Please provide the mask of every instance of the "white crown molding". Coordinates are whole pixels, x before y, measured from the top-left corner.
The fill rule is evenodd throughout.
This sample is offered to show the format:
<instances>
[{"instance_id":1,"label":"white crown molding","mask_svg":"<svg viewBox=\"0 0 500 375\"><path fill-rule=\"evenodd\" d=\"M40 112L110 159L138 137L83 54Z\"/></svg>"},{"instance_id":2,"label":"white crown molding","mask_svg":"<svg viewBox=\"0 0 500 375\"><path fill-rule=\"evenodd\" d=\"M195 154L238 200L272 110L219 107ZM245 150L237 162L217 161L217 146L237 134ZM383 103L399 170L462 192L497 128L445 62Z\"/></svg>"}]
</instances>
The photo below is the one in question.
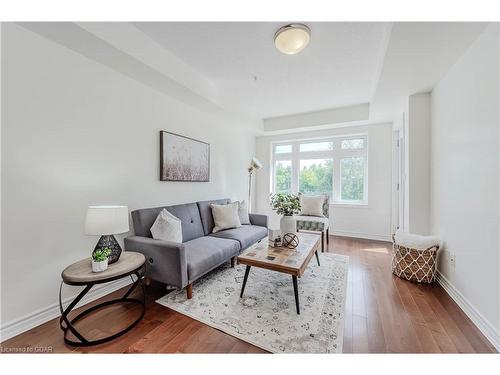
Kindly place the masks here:
<instances>
[{"instance_id":1,"label":"white crown molding","mask_svg":"<svg viewBox=\"0 0 500 375\"><path fill-rule=\"evenodd\" d=\"M319 126L330 126L336 124L342 124L369 120L370 105L368 102L356 105L333 108L310 112L294 114L271 118L267 118L263 120L265 132L287 131L301 129L306 129Z\"/></svg>"},{"instance_id":2,"label":"white crown molding","mask_svg":"<svg viewBox=\"0 0 500 375\"><path fill-rule=\"evenodd\" d=\"M500 331L480 313L477 309L443 274L438 269L436 276L437 281L443 288L446 292L457 304L476 326L498 351L500 351Z\"/></svg>"},{"instance_id":3,"label":"white crown molding","mask_svg":"<svg viewBox=\"0 0 500 375\"><path fill-rule=\"evenodd\" d=\"M49 321L60 316L59 304L56 303L6 323L0 328L0 342L3 342L11 338ZM77 308L104 296L130 284L131 280L128 278L122 278L122 279L103 285L92 290L79 302L75 308ZM74 296L64 299L62 304L66 307L76 296L76 293Z\"/></svg>"}]
</instances>

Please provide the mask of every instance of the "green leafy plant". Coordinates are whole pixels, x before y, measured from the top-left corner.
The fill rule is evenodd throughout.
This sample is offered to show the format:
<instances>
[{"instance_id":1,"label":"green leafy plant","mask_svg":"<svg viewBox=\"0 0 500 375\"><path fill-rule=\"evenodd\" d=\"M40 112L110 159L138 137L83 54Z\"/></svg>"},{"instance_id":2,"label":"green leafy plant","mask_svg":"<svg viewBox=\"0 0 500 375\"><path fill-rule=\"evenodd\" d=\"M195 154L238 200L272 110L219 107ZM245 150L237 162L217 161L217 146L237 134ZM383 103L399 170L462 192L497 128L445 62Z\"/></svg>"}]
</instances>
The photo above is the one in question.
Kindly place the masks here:
<instances>
[{"instance_id":1,"label":"green leafy plant","mask_svg":"<svg viewBox=\"0 0 500 375\"><path fill-rule=\"evenodd\" d=\"M290 216L300 213L301 206L300 203L300 194L280 193L272 194L270 199L272 209L276 211L279 215Z\"/></svg>"},{"instance_id":2,"label":"green leafy plant","mask_svg":"<svg viewBox=\"0 0 500 375\"><path fill-rule=\"evenodd\" d=\"M108 256L110 255L112 251L110 248L106 247L104 249L98 250L95 251L92 256L94 261L99 262L107 260Z\"/></svg>"}]
</instances>

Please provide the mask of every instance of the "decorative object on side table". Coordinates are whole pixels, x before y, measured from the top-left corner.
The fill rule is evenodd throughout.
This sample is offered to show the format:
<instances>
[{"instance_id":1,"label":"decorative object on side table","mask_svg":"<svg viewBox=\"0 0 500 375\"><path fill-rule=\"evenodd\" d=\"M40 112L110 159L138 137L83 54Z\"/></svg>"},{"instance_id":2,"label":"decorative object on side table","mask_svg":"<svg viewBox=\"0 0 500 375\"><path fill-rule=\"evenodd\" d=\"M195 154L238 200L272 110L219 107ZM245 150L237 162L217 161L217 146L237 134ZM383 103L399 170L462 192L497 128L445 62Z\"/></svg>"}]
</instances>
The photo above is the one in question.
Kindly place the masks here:
<instances>
[{"instance_id":1,"label":"decorative object on side table","mask_svg":"<svg viewBox=\"0 0 500 375\"><path fill-rule=\"evenodd\" d=\"M108 263L111 264L117 261L120 257L122 250L114 235L114 234L125 233L129 231L129 227L128 206L88 206L85 222L85 234L90 235L99 235L101 236L92 254L93 258L96 252L100 250L109 249L111 250L108 256Z\"/></svg>"},{"instance_id":2,"label":"decorative object on side table","mask_svg":"<svg viewBox=\"0 0 500 375\"><path fill-rule=\"evenodd\" d=\"M280 228L282 234L291 233L296 233L296 222L293 216L294 215L299 213L301 208L300 203L300 194L281 193L271 194L271 205L272 209L276 211L278 215L283 215L280 221Z\"/></svg>"},{"instance_id":3,"label":"decorative object on side table","mask_svg":"<svg viewBox=\"0 0 500 375\"><path fill-rule=\"evenodd\" d=\"M295 249L299 244L299 239L297 235L293 233L287 233L283 236L282 245L282 246L286 247L290 249Z\"/></svg>"},{"instance_id":4,"label":"decorative object on side table","mask_svg":"<svg viewBox=\"0 0 500 375\"><path fill-rule=\"evenodd\" d=\"M60 327L64 334L64 341L68 344L75 346L86 346L95 345L110 341L124 334L137 325L144 315L145 311L145 303L146 299L145 288L142 281L145 269L145 256L137 252L127 251L122 256L119 261L111 265L103 272L95 273L91 267L91 258L81 260L67 267L61 274L62 280L59 293L59 303L61 315L59 323ZM129 325L118 332L93 340L88 338L87 334L80 331L74 324L91 313L104 307L117 304L129 304L131 303L136 304L142 307L138 317ZM95 285L102 284L129 276L133 282L129 289L124 293L122 297L106 301L92 306L81 311L70 317L72 310ZM65 308L63 307L62 296L63 284L74 286L83 286L85 287L71 303ZM142 298L131 297L132 292L139 286L142 288ZM133 274L136 278L135 282L133 279ZM70 330L71 335L67 334ZM116 316L120 316L119 312Z\"/></svg>"},{"instance_id":5,"label":"decorative object on side table","mask_svg":"<svg viewBox=\"0 0 500 375\"><path fill-rule=\"evenodd\" d=\"M262 164L261 163L257 158L253 157L248 168L249 178L248 199L248 207L249 213L251 210L251 199L252 193L251 195L252 187L252 177L253 173L254 173L261 168L262 168Z\"/></svg>"},{"instance_id":6,"label":"decorative object on side table","mask_svg":"<svg viewBox=\"0 0 500 375\"><path fill-rule=\"evenodd\" d=\"M94 273L98 272L102 272L106 270L108 267L108 257L111 253L111 249L109 248L102 248L104 249L95 250L92 255L92 270Z\"/></svg>"}]
</instances>

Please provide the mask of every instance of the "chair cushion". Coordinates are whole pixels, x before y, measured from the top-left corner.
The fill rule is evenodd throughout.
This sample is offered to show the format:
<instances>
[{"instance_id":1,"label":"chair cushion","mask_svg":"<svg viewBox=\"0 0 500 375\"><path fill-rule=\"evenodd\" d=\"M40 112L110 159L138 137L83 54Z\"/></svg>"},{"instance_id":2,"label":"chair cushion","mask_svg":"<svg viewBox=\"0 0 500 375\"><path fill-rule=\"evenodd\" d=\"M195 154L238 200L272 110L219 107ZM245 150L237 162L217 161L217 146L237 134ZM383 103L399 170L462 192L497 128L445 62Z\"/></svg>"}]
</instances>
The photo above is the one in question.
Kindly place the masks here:
<instances>
[{"instance_id":1,"label":"chair cushion","mask_svg":"<svg viewBox=\"0 0 500 375\"><path fill-rule=\"evenodd\" d=\"M301 195L300 197L301 211L301 215L306 216L304 215L320 217L324 217L323 212L323 206L325 199L325 195L315 196L309 196Z\"/></svg>"},{"instance_id":2,"label":"chair cushion","mask_svg":"<svg viewBox=\"0 0 500 375\"><path fill-rule=\"evenodd\" d=\"M296 221L297 229L302 230L320 231L324 231L329 225L329 219L325 217L302 216L298 215L300 216L295 216Z\"/></svg>"},{"instance_id":3,"label":"chair cushion","mask_svg":"<svg viewBox=\"0 0 500 375\"><path fill-rule=\"evenodd\" d=\"M188 277L190 282L195 280L212 269L239 254L240 246L238 241L227 239L205 236L184 243L185 248Z\"/></svg>"},{"instance_id":4,"label":"chair cushion","mask_svg":"<svg viewBox=\"0 0 500 375\"><path fill-rule=\"evenodd\" d=\"M244 225L238 228L230 229L211 234L209 235L212 237L216 237L237 240L240 244L242 251L257 242L266 237L268 233L267 228L261 226L249 225Z\"/></svg>"}]
</instances>

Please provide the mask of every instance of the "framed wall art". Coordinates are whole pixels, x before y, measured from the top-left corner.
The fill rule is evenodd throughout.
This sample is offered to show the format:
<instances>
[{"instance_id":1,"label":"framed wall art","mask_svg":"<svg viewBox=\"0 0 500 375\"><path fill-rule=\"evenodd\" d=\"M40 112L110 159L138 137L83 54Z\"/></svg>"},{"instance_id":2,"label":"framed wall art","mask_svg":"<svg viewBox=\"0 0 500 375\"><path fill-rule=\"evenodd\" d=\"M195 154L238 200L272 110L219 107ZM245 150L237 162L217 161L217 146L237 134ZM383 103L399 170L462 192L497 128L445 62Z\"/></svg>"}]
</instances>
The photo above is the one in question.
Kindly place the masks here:
<instances>
[{"instance_id":1,"label":"framed wall art","mask_svg":"<svg viewBox=\"0 0 500 375\"><path fill-rule=\"evenodd\" d=\"M184 136L165 131L160 131L160 181L167 181L202 182L208 182L210 178L210 144Z\"/></svg>"}]
</instances>

